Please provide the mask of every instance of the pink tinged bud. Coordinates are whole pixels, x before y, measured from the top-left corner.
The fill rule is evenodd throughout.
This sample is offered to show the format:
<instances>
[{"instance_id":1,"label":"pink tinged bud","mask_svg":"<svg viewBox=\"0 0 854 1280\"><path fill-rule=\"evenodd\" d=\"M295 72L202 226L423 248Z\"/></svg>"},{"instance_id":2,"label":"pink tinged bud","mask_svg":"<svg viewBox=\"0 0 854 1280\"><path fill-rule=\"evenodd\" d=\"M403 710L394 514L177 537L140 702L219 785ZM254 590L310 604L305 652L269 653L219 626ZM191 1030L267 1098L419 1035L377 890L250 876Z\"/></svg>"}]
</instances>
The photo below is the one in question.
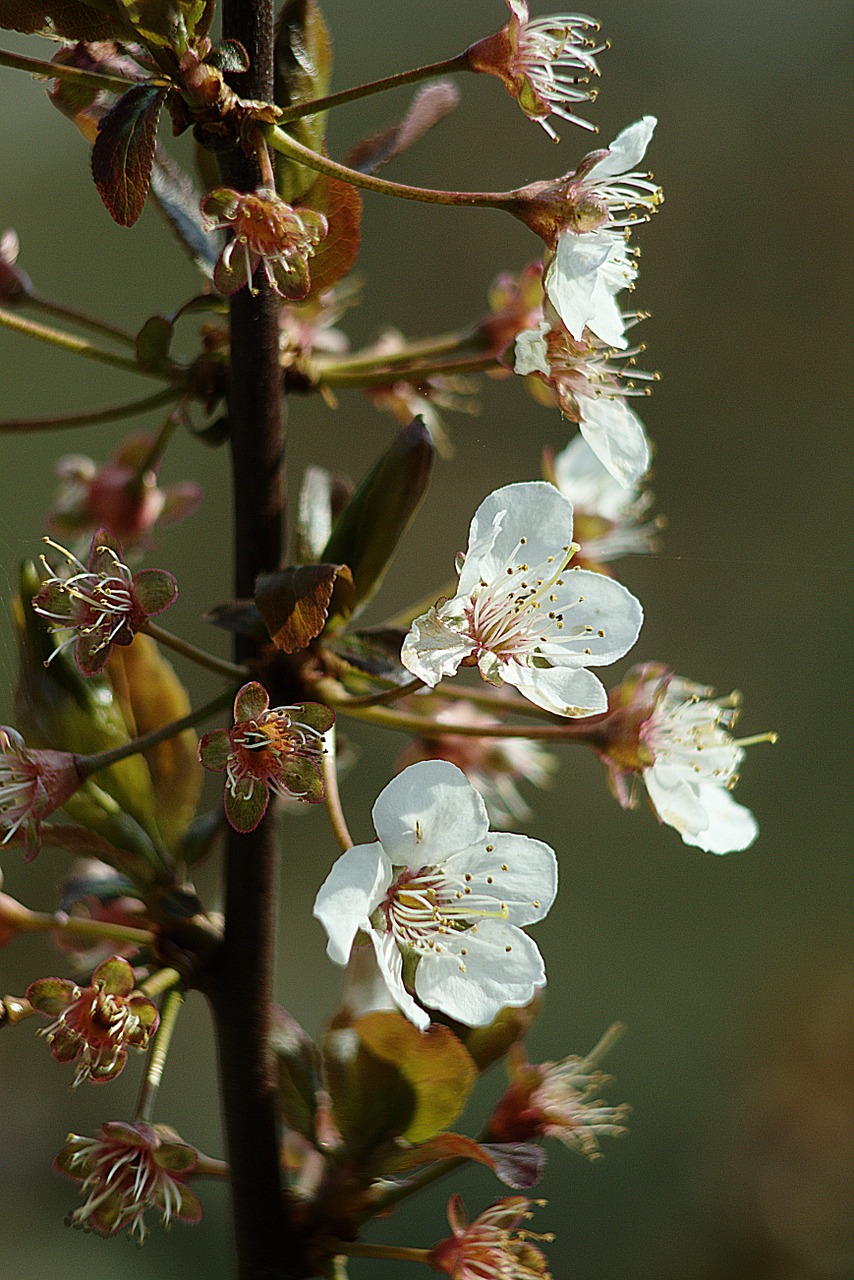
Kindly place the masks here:
<instances>
[{"instance_id":1,"label":"pink tinged bud","mask_svg":"<svg viewBox=\"0 0 854 1280\"><path fill-rule=\"evenodd\" d=\"M41 846L40 822L61 806L77 790L82 780L78 768L77 757L69 753L50 750L28 750L21 735L12 728L0 725L0 831L2 844L9 842L18 832L22 832L26 859L30 862L37 854Z\"/></svg>"},{"instance_id":2,"label":"pink tinged bud","mask_svg":"<svg viewBox=\"0 0 854 1280\"><path fill-rule=\"evenodd\" d=\"M93 1230L104 1236L126 1230L142 1244L149 1230L143 1216L149 1208L159 1211L163 1225L168 1227L173 1219L193 1226L201 1220L202 1208L197 1196L184 1184L199 1162L198 1151L183 1142L167 1126L110 1122L102 1126L99 1139L72 1134L54 1161L56 1169L81 1183L80 1192L85 1201L68 1216L69 1226Z\"/></svg>"},{"instance_id":3,"label":"pink tinged bud","mask_svg":"<svg viewBox=\"0 0 854 1280\"><path fill-rule=\"evenodd\" d=\"M159 1022L158 1010L148 998L134 991L134 974L130 963L118 956L113 956L98 966L93 974L91 985L82 989L68 979L48 978L37 980L28 989L26 997L37 1010L54 1018L50 1026L38 1032L47 1038L54 1058L60 1062L78 1061L72 1088L87 1080L96 1083L103 1083L116 1077L126 1065L128 1048L145 1049Z\"/></svg>"},{"instance_id":4,"label":"pink tinged bud","mask_svg":"<svg viewBox=\"0 0 854 1280\"><path fill-rule=\"evenodd\" d=\"M262 188L253 193L241 193L228 188L218 188L204 197L202 207L210 230L231 230L233 234L220 256L214 270L214 284L224 294L229 295L248 285L251 293L258 293L252 282L257 267L262 266L270 288L288 300L294 301L304 298L310 289L309 259L328 232L328 222L322 214L308 209L295 209L280 198L275 192Z\"/></svg>"},{"instance_id":5,"label":"pink tinged bud","mask_svg":"<svg viewBox=\"0 0 854 1280\"><path fill-rule=\"evenodd\" d=\"M520 1224L531 1216L532 1202L521 1196L504 1198L488 1208L469 1224L460 1196L453 1195L448 1206L448 1217L453 1235L433 1246L426 1261L434 1270L443 1272L458 1280L550 1280L547 1261L542 1251L530 1240L549 1241L554 1237L535 1235L520 1228Z\"/></svg>"},{"instance_id":6,"label":"pink tinged bud","mask_svg":"<svg viewBox=\"0 0 854 1280\"><path fill-rule=\"evenodd\" d=\"M216 729L202 736L198 750L200 763L211 771L227 773L224 800L226 818L236 830L246 832L257 827L266 810L271 790L285 798L317 803L323 800L325 792L322 771L323 735L334 723L335 713L322 704L308 703L270 709L268 694L261 684L253 680L237 692L234 707L234 726L232 730Z\"/></svg>"},{"instance_id":7,"label":"pink tinged bud","mask_svg":"<svg viewBox=\"0 0 854 1280\"><path fill-rule=\"evenodd\" d=\"M148 617L160 613L174 603L178 593L177 581L171 573L157 569L144 569L134 576L121 558L121 545L107 529L99 529L93 537L87 567L60 545L47 541L65 556L73 572L68 577L48 576L33 600L33 610L51 624L50 631L69 633L55 649L54 654L74 643L76 664L82 675L96 675L107 664L113 644L127 646ZM50 576L50 568L43 556L42 561Z\"/></svg>"},{"instance_id":8,"label":"pink tinged bud","mask_svg":"<svg viewBox=\"0 0 854 1280\"><path fill-rule=\"evenodd\" d=\"M7 305L13 304L33 294L33 288L30 279L16 264L19 250L19 241L15 230L7 229L0 237L0 303Z\"/></svg>"}]
</instances>

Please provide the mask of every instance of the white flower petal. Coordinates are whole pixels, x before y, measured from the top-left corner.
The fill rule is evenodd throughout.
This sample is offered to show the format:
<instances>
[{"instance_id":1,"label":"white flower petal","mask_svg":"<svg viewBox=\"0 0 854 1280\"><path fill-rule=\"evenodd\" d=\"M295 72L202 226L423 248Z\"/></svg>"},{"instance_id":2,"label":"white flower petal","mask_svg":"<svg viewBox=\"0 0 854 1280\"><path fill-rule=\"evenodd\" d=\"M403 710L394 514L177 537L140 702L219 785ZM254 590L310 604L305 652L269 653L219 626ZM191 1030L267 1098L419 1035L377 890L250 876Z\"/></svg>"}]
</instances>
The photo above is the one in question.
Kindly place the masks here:
<instances>
[{"instance_id":1,"label":"white flower petal","mask_svg":"<svg viewBox=\"0 0 854 1280\"><path fill-rule=\"evenodd\" d=\"M564 619L563 631L542 644L539 649L553 666L590 666L607 665L624 656L637 640L643 620L643 609L635 596L613 578L589 570L571 569L564 574L564 587L554 589L556 598L552 606Z\"/></svg>"},{"instance_id":2,"label":"white flower petal","mask_svg":"<svg viewBox=\"0 0 854 1280\"><path fill-rule=\"evenodd\" d=\"M567 232L560 236L555 255L545 275L544 283L548 297L572 336L580 341L586 326L603 341L619 349L627 347L622 315L613 295L632 285L637 273L623 235L616 231L603 228L579 235Z\"/></svg>"},{"instance_id":3,"label":"white flower petal","mask_svg":"<svg viewBox=\"0 0 854 1280\"><path fill-rule=\"evenodd\" d=\"M635 169L644 156L658 120L652 116L645 117L624 129L610 145L609 154L590 169L585 178L585 183L594 183L606 178L618 176Z\"/></svg>"},{"instance_id":4,"label":"white flower petal","mask_svg":"<svg viewBox=\"0 0 854 1280\"><path fill-rule=\"evenodd\" d=\"M486 844L450 856L445 863L449 872L456 872L459 868L471 877L469 884L473 895L494 896L499 907L504 904L507 910L506 923L518 926L534 923L545 917L553 903L557 892L558 866L554 852L547 844L519 834L489 832Z\"/></svg>"},{"instance_id":5,"label":"white flower petal","mask_svg":"<svg viewBox=\"0 0 854 1280\"><path fill-rule=\"evenodd\" d=\"M414 620L402 646L401 661L405 668L432 688L445 676L454 676L461 662L476 648L471 640L446 625L439 610L434 609Z\"/></svg>"},{"instance_id":6,"label":"white flower petal","mask_svg":"<svg viewBox=\"0 0 854 1280\"><path fill-rule=\"evenodd\" d=\"M759 828L756 819L750 809L736 801L725 787L709 782L701 782L699 786L699 799L708 816L708 826L702 831L695 834L682 831L682 838L685 843L716 854L740 851L750 846L759 834Z\"/></svg>"},{"instance_id":7,"label":"white flower petal","mask_svg":"<svg viewBox=\"0 0 854 1280\"><path fill-rule=\"evenodd\" d=\"M477 565L471 550L467 557L465 570L473 585L481 579L490 582L505 573L508 560L518 561L522 555L519 546L520 538L525 537L524 559L532 565L538 565L572 543L573 509L567 499L551 484L544 482L524 482L505 486L491 493L479 506L472 520L470 531L470 547L474 548L484 529L492 529L498 513L504 513L489 553L479 556ZM465 589L462 576L459 589L461 595Z\"/></svg>"},{"instance_id":8,"label":"white flower petal","mask_svg":"<svg viewBox=\"0 0 854 1280\"><path fill-rule=\"evenodd\" d=\"M426 1030L430 1022L430 1018L416 1002L403 985L402 976L402 956L391 934L380 935L372 930L371 937L378 965L387 988L394 1002L405 1016L422 1030Z\"/></svg>"},{"instance_id":9,"label":"white flower petal","mask_svg":"<svg viewBox=\"0 0 854 1280\"><path fill-rule=\"evenodd\" d=\"M581 415L580 430L593 451L610 473L625 487L630 487L637 483L650 467L650 448L648 438L641 420L621 397L602 395L588 397L580 394L578 401Z\"/></svg>"},{"instance_id":10,"label":"white flower petal","mask_svg":"<svg viewBox=\"0 0 854 1280\"><path fill-rule=\"evenodd\" d=\"M576 508L614 522L622 521L636 499L635 493L627 493L625 486L614 478L582 435L578 433L562 451L555 456L553 465L555 482L560 490Z\"/></svg>"},{"instance_id":11,"label":"white flower petal","mask_svg":"<svg viewBox=\"0 0 854 1280\"><path fill-rule=\"evenodd\" d=\"M535 669L509 665L505 670L505 678L518 689L521 694L536 705L556 715L572 717L581 717L598 714L607 710L607 694L602 684L593 673L584 668L557 667L548 669Z\"/></svg>"},{"instance_id":12,"label":"white flower petal","mask_svg":"<svg viewBox=\"0 0 854 1280\"><path fill-rule=\"evenodd\" d=\"M381 845L375 843L355 846L343 854L335 863L318 893L312 914L323 924L328 936L327 954L335 962L342 965L347 963L355 936L359 929L369 927L369 917L381 901L392 879L391 864Z\"/></svg>"},{"instance_id":13,"label":"white flower petal","mask_svg":"<svg viewBox=\"0 0 854 1280\"><path fill-rule=\"evenodd\" d=\"M541 321L537 330L526 330L519 333L515 341L515 359L514 370L517 375L525 376L535 372L541 372L548 377L550 373L550 365L548 359L548 350L545 335L550 329L549 321Z\"/></svg>"},{"instance_id":14,"label":"white flower petal","mask_svg":"<svg viewBox=\"0 0 854 1280\"><path fill-rule=\"evenodd\" d=\"M486 920L479 924L477 929L451 933L442 940L442 950L422 956L416 969L415 988L419 999L429 1007L438 1009L466 1026L487 1026L504 1007L527 1005L537 988L546 984L545 965L535 943L517 928L499 922Z\"/></svg>"},{"instance_id":15,"label":"white flower petal","mask_svg":"<svg viewBox=\"0 0 854 1280\"><path fill-rule=\"evenodd\" d=\"M447 856L480 842L488 832L488 820L484 801L459 768L446 760L420 762L410 766L390 782L379 796L373 808L373 821L383 847L394 865L418 869L443 862Z\"/></svg>"}]
</instances>

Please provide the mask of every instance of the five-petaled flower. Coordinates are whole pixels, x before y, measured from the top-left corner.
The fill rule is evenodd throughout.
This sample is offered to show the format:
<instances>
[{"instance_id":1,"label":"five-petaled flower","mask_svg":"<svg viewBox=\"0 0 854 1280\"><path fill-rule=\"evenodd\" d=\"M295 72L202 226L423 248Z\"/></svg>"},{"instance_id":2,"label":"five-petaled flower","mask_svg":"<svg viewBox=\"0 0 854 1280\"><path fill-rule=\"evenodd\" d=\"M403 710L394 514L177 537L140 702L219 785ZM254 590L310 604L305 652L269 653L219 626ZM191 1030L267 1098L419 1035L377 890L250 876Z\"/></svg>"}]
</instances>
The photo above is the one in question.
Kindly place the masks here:
<instances>
[{"instance_id":1,"label":"five-petaled flower","mask_svg":"<svg viewBox=\"0 0 854 1280\"><path fill-rule=\"evenodd\" d=\"M122 546L108 529L100 529L94 534L86 567L67 550L48 539L44 540L66 557L73 572L67 577L52 576L47 561L41 558L49 575L32 601L35 612L51 624L51 632L70 633L56 648L53 656L74 643L75 664L83 675L90 676L99 673L107 663L113 645L128 646L148 617L158 614L173 604L178 594L177 582L172 574L155 568L144 569L133 575L122 559Z\"/></svg>"},{"instance_id":2,"label":"five-petaled flower","mask_svg":"<svg viewBox=\"0 0 854 1280\"><path fill-rule=\"evenodd\" d=\"M713 698L713 690L675 675L660 663L635 666L609 696L609 713L595 729L595 745L607 769L612 792L624 808L634 807L637 801L634 779L641 779L658 820L676 828L685 843L717 854L746 849L758 836L758 825L751 811L733 799L729 791L735 784L746 744L775 740L775 734L764 734L736 741L728 731L737 720L740 697L736 692L725 698Z\"/></svg>"},{"instance_id":3,"label":"five-petaled flower","mask_svg":"<svg viewBox=\"0 0 854 1280\"><path fill-rule=\"evenodd\" d=\"M490 832L484 801L458 768L443 760L415 763L390 782L374 803L373 818L378 840L351 848L336 862L318 894L313 912L328 934L328 954L337 964L346 965L360 930L367 935L392 998L404 1014L422 1030L430 1020L422 1005L435 1009L468 1026L487 1026L503 1007L526 1005L547 979L540 951L520 927L543 919L554 901L557 887L557 862L550 846L521 835Z\"/></svg>"},{"instance_id":4,"label":"five-petaled flower","mask_svg":"<svg viewBox=\"0 0 854 1280\"><path fill-rule=\"evenodd\" d=\"M248 832L257 827L266 810L271 790L285 798L317 803L324 799L324 785L322 772L323 736L334 724L335 713L323 704L307 703L270 709L268 693L260 683L251 681L238 690L234 705L234 726L232 730L216 729L202 736L198 749L199 759L207 770L227 772L223 803L227 819L237 831Z\"/></svg>"},{"instance_id":5,"label":"five-petaled flower","mask_svg":"<svg viewBox=\"0 0 854 1280\"><path fill-rule=\"evenodd\" d=\"M70 1213L67 1221L71 1226L94 1230L105 1237L125 1229L141 1243L149 1231L143 1217L148 1209L159 1210L163 1224L168 1227L173 1219L192 1225L201 1221L202 1209L197 1195L184 1184L199 1163L199 1153L166 1126L141 1123L108 1122L102 1125L100 1138L92 1138L71 1134L53 1162L57 1170L81 1182L80 1194L86 1201Z\"/></svg>"},{"instance_id":6,"label":"five-petaled flower","mask_svg":"<svg viewBox=\"0 0 854 1280\"><path fill-rule=\"evenodd\" d=\"M116 1077L125 1067L129 1048L144 1050L160 1019L156 1007L144 994L134 992L134 973L128 961L118 956L113 956L100 964L93 973L90 986L82 989L70 980L58 978L39 979L28 987L27 998L37 1010L54 1018L53 1022L38 1033L48 1038L53 1056L60 1062L77 1061L73 1088L86 1080L101 1084Z\"/></svg>"},{"instance_id":7,"label":"five-petaled flower","mask_svg":"<svg viewBox=\"0 0 854 1280\"><path fill-rule=\"evenodd\" d=\"M599 1159L602 1155L598 1142L600 1135L620 1136L626 1132L625 1123L629 1109L626 1105L609 1106L595 1096L611 1077L596 1069L597 1062L621 1029L617 1026L610 1029L592 1052L583 1059L573 1055L558 1062L529 1063L520 1045L513 1045L509 1055L510 1085L495 1107L487 1125L488 1141L499 1143L528 1142L552 1137L591 1160Z\"/></svg>"},{"instance_id":8,"label":"five-petaled flower","mask_svg":"<svg viewBox=\"0 0 854 1280\"><path fill-rule=\"evenodd\" d=\"M607 573L610 561L627 554L640 554L658 549L657 534L663 525L663 517L647 518L654 496L647 490L640 490L637 486L625 487L612 476L599 460L582 435L578 435L556 456L547 455L544 465L544 473L574 506L574 536L581 546L576 558L584 567Z\"/></svg>"},{"instance_id":9,"label":"five-petaled flower","mask_svg":"<svg viewBox=\"0 0 854 1280\"><path fill-rule=\"evenodd\" d=\"M453 1235L437 1243L430 1251L427 1262L434 1270L446 1272L454 1280L550 1280L547 1260L542 1252L531 1240L550 1242L552 1235L535 1235L520 1228L520 1224L531 1217L532 1202L523 1196L507 1197L494 1203L469 1224L460 1195L454 1194L448 1204L448 1219Z\"/></svg>"},{"instance_id":10,"label":"five-petaled flower","mask_svg":"<svg viewBox=\"0 0 854 1280\"><path fill-rule=\"evenodd\" d=\"M573 104L596 99L596 90L590 87L590 77L600 75L595 56L608 46L593 41L586 33L598 31L598 23L584 15L560 14L530 20L527 0L507 0L512 16L500 31L471 45L465 55L470 70L497 75L528 117L539 123L554 141L558 136L547 118L551 113L588 130L596 127L574 114Z\"/></svg>"},{"instance_id":11,"label":"five-petaled flower","mask_svg":"<svg viewBox=\"0 0 854 1280\"><path fill-rule=\"evenodd\" d=\"M564 417L578 424L584 438L603 465L626 488L636 483L648 469L651 455L649 442L642 421L626 402L626 396L649 395L649 389L642 384L658 376L634 369L635 358L641 347L620 353L596 340L589 329L582 341L575 340L556 316L552 321L543 320L536 330L527 330L517 335L515 347L515 373L542 381L556 400ZM613 357L618 356L625 364L616 363Z\"/></svg>"},{"instance_id":12,"label":"five-petaled flower","mask_svg":"<svg viewBox=\"0 0 854 1280\"><path fill-rule=\"evenodd\" d=\"M615 294L633 287L637 272L633 253L626 244L626 228L634 222L650 216L663 201L661 191L646 174L633 170L644 156L657 120L647 115L621 132L608 149L590 153L575 172L553 185L555 206L562 225L554 254L545 270L544 285L549 299L574 339L581 340L586 327L604 342L621 349L627 345L623 319Z\"/></svg>"},{"instance_id":13,"label":"five-petaled flower","mask_svg":"<svg viewBox=\"0 0 854 1280\"><path fill-rule=\"evenodd\" d=\"M79 772L77 757L69 753L53 750L32 750L27 748L23 738L14 728L0 725L0 831L4 832L1 843L5 844L22 830L26 860L31 861L41 848L40 824L42 820L62 805L77 789L83 780Z\"/></svg>"},{"instance_id":14,"label":"five-petaled flower","mask_svg":"<svg viewBox=\"0 0 854 1280\"><path fill-rule=\"evenodd\" d=\"M181 482L162 489L158 486L155 467L148 465L154 443L153 437L138 435L124 440L109 461L99 466L90 458L80 455L67 455L58 461L55 471L60 483L48 521L48 527L55 536L77 538L90 535L97 529L106 525L126 547L148 546L154 525L166 526L177 523L193 512L202 500L202 488L194 482Z\"/></svg>"},{"instance_id":15,"label":"five-petaled flower","mask_svg":"<svg viewBox=\"0 0 854 1280\"><path fill-rule=\"evenodd\" d=\"M273 191L262 187L253 193L242 193L229 188L219 188L204 196L202 209L208 220L209 229L230 230L233 234L220 255L214 269L213 282L221 293L229 295L248 285L251 293L258 293L252 282L255 271L261 265L270 288L286 299L297 300L305 298L311 288L309 260L327 233L328 225L324 214L305 208L296 210Z\"/></svg>"},{"instance_id":16,"label":"five-petaled flower","mask_svg":"<svg viewBox=\"0 0 854 1280\"><path fill-rule=\"evenodd\" d=\"M608 664L623 656L635 642L643 619L640 603L620 584L602 575L567 567L576 547L572 542L573 512L571 504L550 484L535 482L509 485L490 494L474 515L456 594L414 621L402 647L402 665L431 687L463 666L477 666L483 678L495 686L507 681L533 703L555 714L572 717L593 715L606 709L607 699L602 683L586 668Z\"/></svg>"}]
</instances>

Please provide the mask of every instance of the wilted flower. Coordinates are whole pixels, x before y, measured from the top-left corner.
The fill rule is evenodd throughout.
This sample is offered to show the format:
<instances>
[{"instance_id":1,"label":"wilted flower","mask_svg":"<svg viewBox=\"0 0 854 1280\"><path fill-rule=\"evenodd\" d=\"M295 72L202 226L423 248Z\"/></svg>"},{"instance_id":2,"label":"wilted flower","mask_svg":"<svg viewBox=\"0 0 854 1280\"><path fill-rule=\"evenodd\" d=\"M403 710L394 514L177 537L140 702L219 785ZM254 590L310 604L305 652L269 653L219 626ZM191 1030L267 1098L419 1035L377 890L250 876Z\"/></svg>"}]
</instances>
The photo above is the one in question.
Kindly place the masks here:
<instances>
[{"instance_id":1,"label":"wilted flower","mask_svg":"<svg viewBox=\"0 0 854 1280\"><path fill-rule=\"evenodd\" d=\"M306 209L295 210L273 191L262 188L253 193L242 193L229 188L219 188L205 195L201 209L207 217L209 230L229 230L234 234L221 253L214 269L214 284L221 293L229 295L248 285L251 293L258 293L252 282L256 270L261 264L270 287L285 299L298 300L306 296L310 288L309 259L329 229L326 219L321 213Z\"/></svg>"},{"instance_id":2,"label":"wilted flower","mask_svg":"<svg viewBox=\"0 0 854 1280\"><path fill-rule=\"evenodd\" d=\"M589 329L585 340L576 342L559 320L543 320L537 330L520 333L516 340L515 373L542 379L566 418L579 424L582 435L607 470L624 486L633 485L644 475L650 464L650 447L643 424L626 402L626 396L649 395L649 389L635 381L655 380L656 376L634 369L635 356L642 348L635 348L619 355L625 364L616 363L614 357L620 353L592 338Z\"/></svg>"},{"instance_id":3,"label":"wilted flower","mask_svg":"<svg viewBox=\"0 0 854 1280\"><path fill-rule=\"evenodd\" d=\"M197 1195L185 1185L185 1180L199 1165L199 1154L166 1126L137 1123L109 1122L102 1125L99 1139L72 1134L53 1162L57 1170L81 1182L80 1193L86 1200L68 1216L69 1225L95 1231L106 1236L125 1229L141 1243L149 1232L143 1215L150 1208L159 1210L163 1225L168 1227L173 1219L192 1225L201 1221L202 1209Z\"/></svg>"},{"instance_id":4,"label":"wilted flower","mask_svg":"<svg viewBox=\"0 0 854 1280\"><path fill-rule=\"evenodd\" d=\"M600 75L594 56L608 47L590 39L586 33L598 31L598 23L584 15L563 14L529 20L527 0L507 0L511 13L510 20L500 31L473 44L466 52L467 64L472 71L489 73L501 79L510 95L517 100L524 113L538 122L552 139L557 140L557 135L547 118L551 113L589 130L595 127L574 114L573 103L595 100L596 91L589 86L590 77Z\"/></svg>"},{"instance_id":5,"label":"wilted flower","mask_svg":"<svg viewBox=\"0 0 854 1280\"><path fill-rule=\"evenodd\" d=\"M448 1215L452 1236L436 1244L430 1251L427 1261L434 1270L446 1272L454 1280L550 1280L547 1261L542 1251L530 1240L551 1241L551 1235L536 1235L519 1229L522 1222L531 1217L532 1202L521 1196L504 1198L489 1207L469 1224L460 1195L454 1194L449 1202Z\"/></svg>"},{"instance_id":6,"label":"wilted flower","mask_svg":"<svg viewBox=\"0 0 854 1280\"><path fill-rule=\"evenodd\" d=\"M92 976L91 985L82 989L70 980L57 978L39 979L28 987L27 998L34 1007L56 1019L39 1033L47 1038L53 1055L59 1063L78 1060L73 1088L86 1080L100 1084L115 1078L125 1067L129 1048L144 1050L158 1024L159 1016L155 1005L141 993L134 994L134 974L131 965L119 956L113 956L97 967Z\"/></svg>"},{"instance_id":7,"label":"wilted flower","mask_svg":"<svg viewBox=\"0 0 854 1280\"><path fill-rule=\"evenodd\" d=\"M93 537L87 567L69 551L48 539L44 540L66 557L73 572L67 577L49 576L33 599L34 611L52 624L50 631L71 633L54 649L54 655L74 643L76 664L83 676L98 674L107 663L113 645L127 646L149 616L158 614L174 603L178 593L177 582L172 574L158 569L144 569L133 575L122 559L122 546L108 529L99 529ZM49 575L50 568L43 556L42 561Z\"/></svg>"},{"instance_id":8,"label":"wilted flower","mask_svg":"<svg viewBox=\"0 0 854 1280\"><path fill-rule=\"evenodd\" d=\"M477 666L483 678L493 685L513 684L525 698L557 715L589 716L606 708L605 688L587 668L611 663L623 656L636 640L642 620L641 604L624 588L605 576L567 567L574 552L571 504L551 485L537 482L509 485L492 493L479 507L473 518L456 594L414 621L401 649L402 665L431 687L463 666Z\"/></svg>"},{"instance_id":9,"label":"wilted flower","mask_svg":"<svg viewBox=\"0 0 854 1280\"><path fill-rule=\"evenodd\" d=\"M368 935L386 984L397 1006L416 1026L425 1030L430 1020L421 1005L438 1009L468 1026L487 1026L503 1007L525 1005L547 980L541 954L520 927L543 919L553 903L557 886L557 862L551 848L521 835L489 832L485 803L458 768L445 761L427 761L410 766L387 785L372 808L377 842L352 847L338 860L317 895L314 912L328 934L328 954L337 964L346 965L360 930Z\"/></svg>"},{"instance_id":10,"label":"wilted flower","mask_svg":"<svg viewBox=\"0 0 854 1280\"><path fill-rule=\"evenodd\" d=\"M105 526L127 546L148 545L154 524L165 526L177 523L193 512L202 500L203 492L199 485L190 481L160 488L157 482L156 470L146 464L154 443L153 437L138 435L123 441L110 460L99 467L91 458L80 455L67 455L58 461L55 470L60 483L48 521L48 527L59 536L89 536L95 530Z\"/></svg>"},{"instance_id":11,"label":"wilted flower","mask_svg":"<svg viewBox=\"0 0 854 1280\"><path fill-rule=\"evenodd\" d=\"M556 759L533 740L489 737L489 730L502 722L465 703L438 699L438 706L434 706L435 694L427 698L420 696L411 699L411 705L422 714L428 713L435 723L462 724L483 729L483 738L449 733L445 736L413 739L400 754L397 763L398 770L422 760L441 759L449 761L460 768L484 799L490 821L498 828L511 827L531 815L518 784L524 780L538 787L547 786L557 767Z\"/></svg>"},{"instance_id":12,"label":"wilted flower","mask_svg":"<svg viewBox=\"0 0 854 1280\"><path fill-rule=\"evenodd\" d=\"M595 1096L610 1077L594 1068L621 1030L618 1025L610 1029L593 1051L584 1058L568 1057L557 1063L528 1063L519 1045L512 1047L510 1053L511 1084L494 1109L487 1126L489 1141L499 1143L527 1142L544 1138L554 1138L592 1160L602 1158L597 1139L603 1134L617 1136L626 1132L624 1124L629 1109L624 1105L613 1107L605 1104Z\"/></svg>"},{"instance_id":13,"label":"wilted flower","mask_svg":"<svg viewBox=\"0 0 854 1280\"><path fill-rule=\"evenodd\" d=\"M40 823L70 797L82 782L76 757L70 753L51 750L27 750L24 740L16 730L7 726L0 726L0 831L4 832L1 843L5 844L22 828L27 861L35 857L41 846Z\"/></svg>"},{"instance_id":14,"label":"wilted flower","mask_svg":"<svg viewBox=\"0 0 854 1280\"><path fill-rule=\"evenodd\" d=\"M747 848L758 835L758 823L749 809L733 800L729 790L736 784L745 746L760 741L775 741L775 734L763 734L747 739L735 740L728 731L737 719L740 695L714 699L713 690L672 674L664 665L652 663L635 666L609 696L609 713L595 729L595 746L608 770L611 790L625 809L636 805L634 778L640 777L659 821L675 827L685 843L718 854Z\"/></svg>"},{"instance_id":15,"label":"wilted flower","mask_svg":"<svg viewBox=\"0 0 854 1280\"><path fill-rule=\"evenodd\" d=\"M581 545L576 558L584 567L606 572L608 563L620 556L654 551L657 547L657 533L663 525L663 518L646 519L654 496L648 491L639 491L638 486L625 487L611 476L582 436L578 435L557 456L548 456L544 468L547 477L574 506L574 535Z\"/></svg>"},{"instance_id":16,"label":"wilted flower","mask_svg":"<svg viewBox=\"0 0 854 1280\"><path fill-rule=\"evenodd\" d=\"M252 680L238 691L234 705L234 726L233 730L217 729L202 735L197 752L202 765L209 770L227 772L224 799L226 818L236 830L246 832L256 828L267 808L270 790L286 798L315 803L323 801L324 789L321 762L323 751L322 736L334 723L335 713L321 703L306 703L270 709L268 694L261 684Z\"/></svg>"}]
</instances>

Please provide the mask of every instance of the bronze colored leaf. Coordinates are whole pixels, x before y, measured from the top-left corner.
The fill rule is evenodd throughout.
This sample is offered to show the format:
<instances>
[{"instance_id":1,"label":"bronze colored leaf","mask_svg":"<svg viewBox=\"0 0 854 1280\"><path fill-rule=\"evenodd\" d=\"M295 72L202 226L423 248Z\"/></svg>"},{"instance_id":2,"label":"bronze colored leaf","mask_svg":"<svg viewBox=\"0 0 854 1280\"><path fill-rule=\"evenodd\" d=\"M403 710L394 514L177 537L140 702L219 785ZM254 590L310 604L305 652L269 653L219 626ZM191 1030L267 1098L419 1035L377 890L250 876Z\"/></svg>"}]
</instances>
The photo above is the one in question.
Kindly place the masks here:
<instances>
[{"instance_id":1,"label":"bronze colored leaf","mask_svg":"<svg viewBox=\"0 0 854 1280\"><path fill-rule=\"evenodd\" d=\"M343 611L352 610L352 575L345 564L324 563L292 567L273 574L261 575L256 583L256 604L275 646L287 654L303 650L324 628L336 585L343 596Z\"/></svg>"},{"instance_id":2,"label":"bronze colored leaf","mask_svg":"<svg viewBox=\"0 0 854 1280\"><path fill-rule=\"evenodd\" d=\"M92 174L97 188L106 207L115 221L124 226L132 226L141 214L148 191L155 147L157 119L165 97L165 91L148 85L138 85L129 90L101 120L91 159Z\"/></svg>"}]
</instances>

